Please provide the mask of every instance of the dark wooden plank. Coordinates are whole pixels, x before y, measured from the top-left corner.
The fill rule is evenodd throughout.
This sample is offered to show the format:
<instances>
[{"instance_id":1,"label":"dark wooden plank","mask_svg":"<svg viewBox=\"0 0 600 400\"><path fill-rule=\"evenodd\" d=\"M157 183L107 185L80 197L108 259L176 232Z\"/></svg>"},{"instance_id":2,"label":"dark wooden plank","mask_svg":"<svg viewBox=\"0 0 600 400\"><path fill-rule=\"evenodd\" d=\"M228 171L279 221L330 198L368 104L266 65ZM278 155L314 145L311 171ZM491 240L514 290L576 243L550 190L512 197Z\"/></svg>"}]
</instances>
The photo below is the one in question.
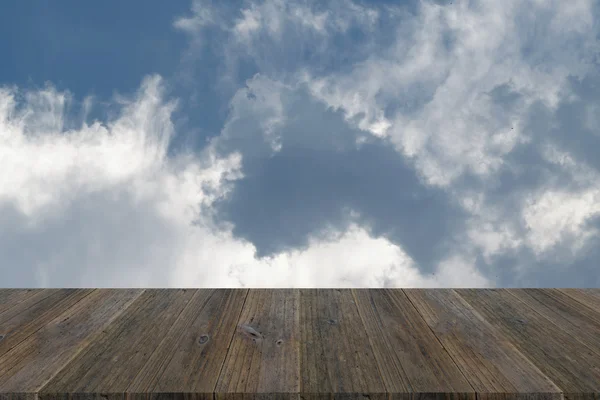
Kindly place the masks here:
<instances>
[{"instance_id":1,"label":"dark wooden plank","mask_svg":"<svg viewBox=\"0 0 600 400\"><path fill-rule=\"evenodd\" d=\"M67 309L0 358L0 392L36 392L47 382L67 363L88 345L99 332L103 329L140 294L141 290L91 290L93 291Z\"/></svg>"},{"instance_id":2,"label":"dark wooden plank","mask_svg":"<svg viewBox=\"0 0 600 400\"><path fill-rule=\"evenodd\" d=\"M437 337L478 393L478 398L500 398L509 393L526 393L537 398L560 398L560 389L535 365L520 352L516 348L511 342L488 322L452 289L425 290L421 289L404 289L405 293L418 310Z\"/></svg>"},{"instance_id":3,"label":"dark wooden plank","mask_svg":"<svg viewBox=\"0 0 600 400\"><path fill-rule=\"evenodd\" d=\"M459 392L463 397L475 399L475 391L463 374L437 339L425 321L401 289L352 289L356 302L387 389L394 397L402 393L438 393L446 395Z\"/></svg>"},{"instance_id":4,"label":"dark wooden plank","mask_svg":"<svg viewBox=\"0 0 600 400\"><path fill-rule=\"evenodd\" d=\"M295 398L300 390L299 361L299 336L300 320L299 305L300 295L298 289L250 289L236 327L235 333L214 391L218 399L244 398L241 394L271 394L280 393L279 398Z\"/></svg>"},{"instance_id":5,"label":"dark wooden plank","mask_svg":"<svg viewBox=\"0 0 600 400\"><path fill-rule=\"evenodd\" d=\"M196 291L191 289L147 289L85 349L42 388L41 393L53 393L104 392L124 393L133 379L141 369L178 318Z\"/></svg>"},{"instance_id":6,"label":"dark wooden plank","mask_svg":"<svg viewBox=\"0 0 600 400\"><path fill-rule=\"evenodd\" d=\"M600 289L585 288L585 289L564 288L560 288L559 291L565 294L574 299L578 302L595 312L600 313Z\"/></svg>"},{"instance_id":7,"label":"dark wooden plank","mask_svg":"<svg viewBox=\"0 0 600 400\"><path fill-rule=\"evenodd\" d=\"M567 394L573 395L577 394L596 393L600 392L600 359L584 346L579 343L569 334L559 329L547 319L504 289L458 289L455 291L488 320L493 326L497 328L517 346L521 352L530 359Z\"/></svg>"},{"instance_id":8,"label":"dark wooden plank","mask_svg":"<svg viewBox=\"0 0 600 400\"><path fill-rule=\"evenodd\" d=\"M31 296L37 292L44 290L42 289L0 289L0 316L7 310L14 306L18 304L25 299Z\"/></svg>"},{"instance_id":9,"label":"dark wooden plank","mask_svg":"<svg viewBox=\"0 0 600 400\"><path fill-rule=\"evenodd\" d=\"M197 292L166 336L127 389L127 393L148 393L152 392L169 393L179 392L204 394L212 400L212 395L240 316L244 302L248 293L248 289L204 289Z\"/></svg>"},{"instance_id":10,"label":"dark wooden plank","mask_svg":"<svg viewBox=\"0 0 600 400\"><path fill-rule=\"evenodd\" d=\"M559 328L570 335L600 357L600 313L595 312L582 305L574 299L563 293L555 289L507 289L507 291L548 319Z\"/></svg>"},{"instance_id":11,"label":"dark wooden plank","mask_svg":"<svg viewBox=\"0 0 600 400\"><path fill-rule=\"evenodd\" d=\"M387 391L364 325L350 289L302 289L300 293L300 330L301 334L300 351L300 361L301 393L312 398L330 393L342 398L362 398L363 394L372 399L387 399Z\"/></svg>"},{"instance_id":12,"label":"dark wooden plank","mask_svg":"<svg viewBox=\"0 0 600 400\"><path fill-rule=\"evenodd\" d=\"M32 295L24 299L0 315L0 333L3 335L3 339L0 343L0 357L2 356L59 315L85 297L92 293L92 289L45 289L43 290L38 290Z\"/></svg>"}]
</instances>

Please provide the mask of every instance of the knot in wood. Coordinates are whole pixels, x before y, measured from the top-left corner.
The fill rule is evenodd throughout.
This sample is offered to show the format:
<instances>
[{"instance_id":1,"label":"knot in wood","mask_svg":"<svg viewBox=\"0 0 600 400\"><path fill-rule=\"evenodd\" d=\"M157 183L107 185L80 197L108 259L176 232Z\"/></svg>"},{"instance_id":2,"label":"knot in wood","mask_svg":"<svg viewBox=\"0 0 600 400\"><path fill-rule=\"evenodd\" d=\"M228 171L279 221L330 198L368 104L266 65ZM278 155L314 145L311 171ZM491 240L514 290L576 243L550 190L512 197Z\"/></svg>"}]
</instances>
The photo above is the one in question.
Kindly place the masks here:
<instances>
[{"instance_id":1,"label":"knot in wood","mask_svg":"<svg viewBox=\"0 0 600 400\"><path fill-rule=\"evenodd\" d=\"M209 336L205 334L204 334L200 336L198 342L200 343L198 344L203 344L207 342L209 340Z\"/></svg>"},{"instance_id":2,"label":"knot in wood","mask_svg":"<svg viewBox=\"0 0 600 400\"><path fill-rule=\"evenodd\" d=\"M284 340L280 339L276 341L277 346L278 345L281 345L283 341Z\"/></svg>"},{"instance_id":3,"label":"knot in wood","mask_svg":"<svg viewBox=\"0 0 600 400\"><path fill-rule=\"evenodd\" d=\"M332 325L336 324L337 322L337 320L333 319L329 319L327 322Z\"/></svg>"},{"instance_id":4,"label":"knot in wood","mask_svg":"<svg viewBox=\"0 0 600 400\"><path fill-rule=\"evenodd\" d=\"M4 334L0 334L0 341L4 339L5 337L5 335Z\"/></svg>"},{"instance_id":5,"label":"knot in wood","mask_svg":"<svg viewBox=\"0 0 600 400\"><path fill-rule=\"evenodd\" d=\"M256 341L258 339L262 339L263 335L250 326L248 325L240 325L240 329L241 328L243 333L252 338Z\"/></svg>"}]
</instances>

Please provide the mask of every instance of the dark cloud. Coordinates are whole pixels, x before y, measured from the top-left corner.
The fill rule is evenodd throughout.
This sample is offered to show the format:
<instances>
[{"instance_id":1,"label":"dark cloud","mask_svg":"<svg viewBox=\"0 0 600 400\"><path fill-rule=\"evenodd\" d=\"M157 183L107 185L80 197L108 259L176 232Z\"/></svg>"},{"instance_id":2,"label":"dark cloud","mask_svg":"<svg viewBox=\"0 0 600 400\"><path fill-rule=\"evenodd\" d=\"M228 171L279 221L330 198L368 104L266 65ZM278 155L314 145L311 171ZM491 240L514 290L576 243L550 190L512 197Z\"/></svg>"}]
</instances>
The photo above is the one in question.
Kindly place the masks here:
<instances>
[{"instance_id":1,"label":"dark cloud","mask_svg":"<svg viewBox=\"0 0 600 400\"><path fill-rule=\"evenodd\" d=\"M539 102L531 106L522 130L533 140L518 146L506 156L503 168L494 177L484 180L467 175L457 182L456 188L471 188L485 193L487 204L494 207L499 213L502 221L511 223L519 236L523 238L527 233L527 227L520 213L525 198L545 190L573 191L600 188L600 183L587 180L575 180L571 169L548 161L543 155L544 146L550 144L567 153L581 166L588 165L600 171L600 135L586 127L586 108L598 104L597 94L593 90L600 83L599 76L589 76L584 79L571 79L569 88L578 98L574 101L563 100L554 111ZM524 244L514 249L505 249L485 260L482 251L478 251L477 265L483 274L496 281L496 285L506 287L596 287L600 285L600 275L597 270L600 257L600 238L597 234L587 242L582 249L577 250L576 238L566 237L546 252L538 256ZM505 88L494 92L498 101L510 103L516 101L518 97ZM584 225L582 229L600 231L600 217L591 217Z\"/></svg>"},{"instance_id":2,"label":"dark cloud","mask_svg":"<svg viewBox=\"0 0 600 400\"><path fill-rule=\"evenodd\" d=\"M573 251L572 243L567 240L554 248L551 253L542 259L537 259L534 253L526 247L521 247L513 251L504 252L492 257L491 262L487 264L482 258L478 259L477 266L483 274L494 280L497 287L600 287L600 275L598 271L598 260L600 260L600 238L595 237L588 242L578 253L576 258L566 261L564 257ZM600 223L595 227L600 228Z\"/></svg>"},{"instance_id":3,"label":"dark cloud","mask_svg":"<svg viewBox=\"0 0 600 400\"><path fill-rule=\"evenodd\" d=\"M556 126L543 133L562 149L572 154L576 160L586 163L600 171L600 125L596 122L592 127L586 126L586 120L592 116L587 113L597 113L595 118L600 122L600 99L598 95L600 91L600 73L595 73L580 80L575 78L569 80L570 88L577 97L573 102L563 101L554 116Z\"/></svg>"},{"instance_id":4,"label":"dark cloud","mask_svg":"<svg viewBox=\"0 0 600 400\"><path fill-rule=\"evenodd\" d=\"M234 234L249 240L257 247L259 255L268 255L287 249L307 246L309 236L329 226L342 230L348 222L346 210L351 209L360 214L360 221L372 227L373 235L383 235L401 246L417 263L424 272L432 271L435 263L448 251L446 240L459 230L464 221L464 214L452 203L444 192L422 185L415 173L391 147L381 142L365 145L357 150L340 152L332 150L287 149L244 170L247 177L237 183L229 199L218 206L220 216L235 223Z\"/></svg>"}]
</instances>

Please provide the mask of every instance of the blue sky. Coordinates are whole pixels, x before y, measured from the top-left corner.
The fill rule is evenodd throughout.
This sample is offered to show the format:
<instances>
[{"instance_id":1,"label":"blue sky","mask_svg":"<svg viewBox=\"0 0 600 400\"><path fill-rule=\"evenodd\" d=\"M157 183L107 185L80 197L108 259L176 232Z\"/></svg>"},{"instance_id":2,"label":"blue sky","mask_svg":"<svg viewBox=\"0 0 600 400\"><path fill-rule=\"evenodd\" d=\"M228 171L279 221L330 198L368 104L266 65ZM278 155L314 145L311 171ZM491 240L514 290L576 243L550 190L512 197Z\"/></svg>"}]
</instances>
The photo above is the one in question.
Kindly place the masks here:
<instances>
[{"instance_id":1,"label":"blue sky","mask_svg":"<svg viewBox=\"0 0 600 400\"><path fill-rule=\"evenodd\" d=\"M220 2L204 0L169 2L147 1L62 2L54 5L9 0L0 14L0 207L0 271L4 287L600 287L600 45L600 4L592 0L464 0L382 1L334 0L330 2L265 0Z\"/></svg>"}]
</instances>

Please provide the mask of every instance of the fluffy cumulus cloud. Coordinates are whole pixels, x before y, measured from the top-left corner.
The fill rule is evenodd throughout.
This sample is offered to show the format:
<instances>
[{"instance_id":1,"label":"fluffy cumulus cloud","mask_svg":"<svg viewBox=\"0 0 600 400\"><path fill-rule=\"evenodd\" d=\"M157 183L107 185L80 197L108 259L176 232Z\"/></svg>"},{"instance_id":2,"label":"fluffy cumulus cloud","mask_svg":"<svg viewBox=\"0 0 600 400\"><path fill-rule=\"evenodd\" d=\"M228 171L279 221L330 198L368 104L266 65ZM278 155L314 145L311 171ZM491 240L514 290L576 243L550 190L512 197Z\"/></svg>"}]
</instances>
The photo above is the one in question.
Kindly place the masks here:
<instances>
[{"instance_id":1,"label":"fluffy cumulus cloud","mask_svg":"<svg viewBox=\"0 0 600 400\"><path fill-rule=\"evenodd\" d=\"M395 3L336 0L331 2L262 0L227 3L193 0L188 14L174 18L173 28L184 33L189 43L183 62L188 84L210 81L218 88L211 96L228 110L220 130L201 147L169 152L174 139L190 133L178 130L177 112L187 99L159 76L147 76L136 94L111 101L113 112L91 123L87 115L94 104L79 99L48 84L44 89L0 88L0 250L4 285L12 286L383 287L600 286L595 260L600 257L600 98L592 88L600 83L600 6L592 0L422 1ZM202 63L217 66L199 73Z\"/></svg>"},{"instance_id":2,"label":"fluffy cumulus cloud","mask_svg":"<svg viewBox=\"0 0 600 400\"><path fill-rule=\"evenodd\" d=\"M507 2L479 1L423 1L392 5L336 1L326 8L315 2L288 2L266 1L246 2L219 27L229 39L223 50L225 75L239 79L243 66L251 65L245 78L233 98L261 86L268 95L257 102L271 113L261 121L277 121L277 129L258 129L252 145L227 144L251 155L257 144L281 140L268 157L286 159L298 154L299 140L312 149L325 143L339 151L339 143L344 141L347 160L369 147L384 145L395 150L419 180L409 185L399 177L386 182L389 186L400 185L407 191L441 193L442 200L420 214L425 228L434 206L445 210L436 218L451 220L443 238L435 241L435 229L411 229L422 243L420 250L399 232L410 225L410 214L419 214L422 201L397 207L383 216L356 200L356 193L347 198L343 190L336 192L341 207L349 203L375 226L383 227L387 218L397 226L378 230L409 253L422 271L439 273L442 267L465 265L484 274L493 283L503 285L595 285L600 283L592 265L598 243L598 151L596 107L599 99L584 88L598 83L598 4L588 0L569 2L512 0ZM324 128L294 129L293 119L319 121ZM382 205L381 194L374 190L368 203ZM301 193L320 181L320 176L297 190ZM437 257L424 255L426 246L436 250ZM381 171L368 177L376 181L387 174ZM373 188L356 179L352 182L366 190ZM254 231L255 242L269 235ZM308 164L323 153L312 151ZM345 126L342 134L330 124L335 120L335 126ZM339 176L343 176L343 161L338 161ZM243 184L232 193L245 193ZM303 110L311 104L310 118ZM246 220L238 215L239 226ZM324 218L315 211L313 218Z\"/></svg>"},{"instance_id":3,"label":"fluffy cumulus cloud","mask_svg":"<svg viewBox=\"0 0 600 400\"><path fill-rule=\"evenodd\" d=\"M15 88L4 88L0 94L0 156L3 168L0 174L2 283L8 286L154 286L203 287L246 286L263 287L372 286L395 285L419 286L440 284L433 277L425 277L400 247L383 238L371 236L367 228L353 224L341 233L332 227L319 233L306 248L288 251L267 257L257 257L254 244L233 236L231 224L215 220L212 208L215 202L227 196L235 181L242 178L241 155L235 151L221 158L212 144L199 153L186 152L167 158L167 147L175 132L171 118L176 103L165 99L161 78L154 76L145 79L135 97L120 102L120 113L110 120L88 124L85 120L73 129L66 129L66 120L72 117L68 106L74 101L69 94L59 92L51 86L39 90L22 92ZM268 127L272 118L256 109L240 109L240 113L251 114Z\"/></svg>"}]
</instances>

